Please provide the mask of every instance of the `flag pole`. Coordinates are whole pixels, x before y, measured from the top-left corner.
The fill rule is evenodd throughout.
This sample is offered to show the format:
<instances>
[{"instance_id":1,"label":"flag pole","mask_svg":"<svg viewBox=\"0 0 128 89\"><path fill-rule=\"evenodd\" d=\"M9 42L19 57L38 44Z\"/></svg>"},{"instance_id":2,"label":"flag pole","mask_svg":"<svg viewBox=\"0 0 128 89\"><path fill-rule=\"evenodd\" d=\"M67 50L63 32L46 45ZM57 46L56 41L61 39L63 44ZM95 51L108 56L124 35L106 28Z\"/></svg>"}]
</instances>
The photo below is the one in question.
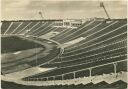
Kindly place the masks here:
<instances>
[{"instance_id":1,"label":"flag pole","mask_svg":"<svg viewBox=\"0 0 128 89\"><path fill-rule=\"evenodd\" d=\"M43 20L44 18L41 11L40 10L39 15L40 15Z\"/></svg>"},{"instance_id":2,"label":"flag pole","mask_svg":"<svg viewBox=\"0 0 128 89\"><path fill-rule=\"evenodd\" d=\"M110 17L105 7L103 2L100 2L100 7L104 7L103 8L106 14L108 19L110 19Z\"/></svg>"}]
</instances>

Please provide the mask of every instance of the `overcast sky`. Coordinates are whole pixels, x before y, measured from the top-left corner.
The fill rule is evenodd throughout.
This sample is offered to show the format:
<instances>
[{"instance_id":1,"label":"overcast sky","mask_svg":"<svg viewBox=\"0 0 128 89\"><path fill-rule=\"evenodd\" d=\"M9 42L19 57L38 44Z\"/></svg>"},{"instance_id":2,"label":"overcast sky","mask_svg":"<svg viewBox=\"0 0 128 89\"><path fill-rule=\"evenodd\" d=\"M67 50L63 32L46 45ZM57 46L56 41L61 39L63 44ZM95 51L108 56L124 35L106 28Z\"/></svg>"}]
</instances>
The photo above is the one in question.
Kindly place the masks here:
<instances>
[{"instance_id":1,"label":"overcast sky","mask_svg":"<svg viewBox=\"0 0 128 89\"><path fill-rule=\"evenodd\" d=\"M49 19L59 19L59 18L63 19L70 18L74 19L87 18L98 17L102 17L106 18L106 16L104 10L99 5L100 1L88 0L90 1L77 1L79 0L70 1L50 0L52 1L48 0L2 0L2 18L3 20L20 19L41 19L40 15L37 13L40 11L42 11L44 18ZM111 0L109 1L104 1L104 5L105 5L108 12L111 18L126 18L126 12L127 10L126 1L122 0Z\"/></svg>"}]
</instances>

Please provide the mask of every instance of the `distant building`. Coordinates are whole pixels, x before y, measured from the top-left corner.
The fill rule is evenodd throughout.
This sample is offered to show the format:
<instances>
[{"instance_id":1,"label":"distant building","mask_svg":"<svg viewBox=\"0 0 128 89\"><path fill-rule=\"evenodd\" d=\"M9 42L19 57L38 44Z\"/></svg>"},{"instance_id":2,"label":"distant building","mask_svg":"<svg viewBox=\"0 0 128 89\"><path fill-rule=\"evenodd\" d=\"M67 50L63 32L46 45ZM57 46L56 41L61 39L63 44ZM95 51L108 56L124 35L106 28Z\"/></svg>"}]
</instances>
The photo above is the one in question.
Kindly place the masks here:
<instances>
[{"instance_id":1,"label":"distant building","mask_svg":"<svg viewBox=\"0 0 128 89\"><path fill-rule=\"evenodd\" d=\"M55 26L60 27L70 27L68 28L73 27L78 27L82 25L85 21L81 19L63 19L65 20L55 21Z\"/></svg>"}]
</instances>

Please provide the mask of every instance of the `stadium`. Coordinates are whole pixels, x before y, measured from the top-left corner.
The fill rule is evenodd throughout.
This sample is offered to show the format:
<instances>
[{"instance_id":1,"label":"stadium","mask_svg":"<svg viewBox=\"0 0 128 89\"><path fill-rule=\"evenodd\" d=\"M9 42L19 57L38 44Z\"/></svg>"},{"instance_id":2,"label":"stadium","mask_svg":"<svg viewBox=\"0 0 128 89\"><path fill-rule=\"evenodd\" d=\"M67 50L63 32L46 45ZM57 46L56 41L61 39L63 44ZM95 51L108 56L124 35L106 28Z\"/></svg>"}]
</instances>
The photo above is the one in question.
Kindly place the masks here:
<instances>
[{"instance_id":1,"label":"stadium","mask_svg":"<svg viewBox=\"0 0 128 89\"><path fill-rule=\"evenodd\" d=\"M1 83L2 89L63 89L86 89L107 88L118 89L123 88L121 89L127 88L127 73L128 75L127 68L127 18L111 18L108 13L103 2L98 4L105 12L107 18L98 18L98 17L86 19L44 19L42 12L38 13L41 19L37 20L5 20L1 21L1 79Z\"/></svg>"}]
</instances>

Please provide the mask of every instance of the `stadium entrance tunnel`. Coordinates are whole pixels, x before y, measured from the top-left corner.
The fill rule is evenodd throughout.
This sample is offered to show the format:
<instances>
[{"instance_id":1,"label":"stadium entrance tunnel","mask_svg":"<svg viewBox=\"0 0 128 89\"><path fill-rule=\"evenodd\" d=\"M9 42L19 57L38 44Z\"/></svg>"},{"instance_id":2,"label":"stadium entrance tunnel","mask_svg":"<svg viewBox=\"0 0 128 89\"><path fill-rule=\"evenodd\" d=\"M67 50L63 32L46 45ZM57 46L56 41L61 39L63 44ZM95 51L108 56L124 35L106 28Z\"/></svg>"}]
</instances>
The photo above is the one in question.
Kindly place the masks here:
<instances>
[{"instance_id":1,"label":"stadium entrance tunnel","mask_svg":"<svg viewBox=\"0 0 128 89\"><path fill-rule=\"evenodd\" d=\"M7 74L20 71L23 70L33 67L39 66L53 60L60 55L61 51L60 45L55 42L51 41L50 41L46 39L39 38L30 36L29 37L13 35L7 35L9 36L5 35L7 36L2 36L1 39L1 57L2 61L1 59L2 74Z\"/></svg>"}]
</instances>

